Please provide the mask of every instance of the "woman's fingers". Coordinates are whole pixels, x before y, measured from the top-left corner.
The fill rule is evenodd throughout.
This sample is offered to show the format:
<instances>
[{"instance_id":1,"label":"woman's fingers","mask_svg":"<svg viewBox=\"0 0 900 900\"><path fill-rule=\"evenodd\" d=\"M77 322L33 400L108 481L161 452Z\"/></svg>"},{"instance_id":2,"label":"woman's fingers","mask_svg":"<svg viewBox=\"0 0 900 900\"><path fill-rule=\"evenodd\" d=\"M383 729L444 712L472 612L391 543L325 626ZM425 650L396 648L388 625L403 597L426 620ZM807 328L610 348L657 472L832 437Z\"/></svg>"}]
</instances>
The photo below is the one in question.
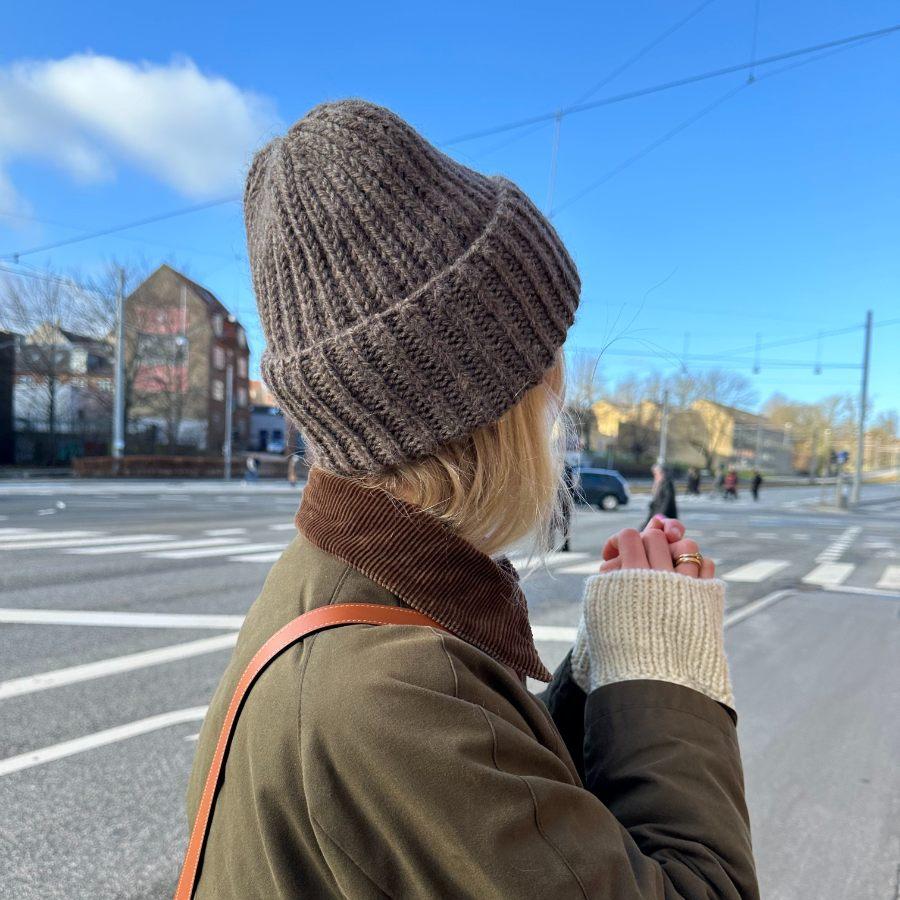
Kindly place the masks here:
<instances>
[{"instance_id":1,"label":"woman's fingers","mask_svg":"<svg viewBox=\"0 0 900 900\"><path fill-rule=\"evenodd\" d=\"M617 542L622 569L644 569L650 567L641 534L636 529L623 529L617 536Z\"/></svg>"},{"instance_id":2,"label":"woman's fingers","mask_svg":"<svg viewBox=\"0 0 900 900\"><path fill-rule=\"evenodd\" d=\"M674 561L679 555L699 553L699 547L695 541L688 539L684 539L670 545L670 551ZM691 561L689 562L683 562L675 566L675 572L684 575L695 578L700 576L702 567L695 562Z\"/></svg>"},{"instance_id":3,"label":"woman's fingers","mask_svg":"<svg viewBox=\"0 0 900 900\"><path fill-rule=\"evenodd\" d=\"M601 574L621 569L621 558L617 557L616 558L604 561L600 566L599 570Z\"/></svg>"},{"instance_id":4,"label":"woman's fingers","mask_svg":"<svg viewBox=\"0 0 900 900\"><path fill-rule=\"evenodd\" d=\"M715 564L713 560L704 558L700 571L700 579L711 579L715 578Z\"/></svg>"},{"instance_id":5,"label":"woman's fingers","mask_svg":"<svg viewBox=\"0 0 900 900\"><path fill-rule=\"evenodd\" d=\"M672 519L658 514L651 518L644 530L644 535L652 530L661 530L669 542L674 542L683 538L685 531L684 525L677 519Z\"/></svg>"},{"instance_id":6,"label":"woman's fingers","mask_svg":"<svg viewBox=\"0 0 900 900\"><path fill-rule=\"evenodd\" d=\"M642 536L642 540L647 559L650 567L656 570L673 571L673 559L669 543L662 529L646 529Z\"/></svg>"}]
</instances>

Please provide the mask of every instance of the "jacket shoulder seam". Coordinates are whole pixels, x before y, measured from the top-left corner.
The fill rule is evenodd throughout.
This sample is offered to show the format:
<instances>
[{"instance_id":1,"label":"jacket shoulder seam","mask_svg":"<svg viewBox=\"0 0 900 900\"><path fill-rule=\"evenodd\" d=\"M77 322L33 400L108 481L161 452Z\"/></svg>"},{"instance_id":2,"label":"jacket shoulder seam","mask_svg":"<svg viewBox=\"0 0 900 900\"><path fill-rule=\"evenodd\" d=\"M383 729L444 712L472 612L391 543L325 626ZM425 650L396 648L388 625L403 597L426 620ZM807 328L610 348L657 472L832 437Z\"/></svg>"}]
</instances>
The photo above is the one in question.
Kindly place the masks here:
<instances>
[{"instance_id":1,"label":"jacket shoulder seam","mask_svg":"<svg viewBox=\"0 0 900 900\"><path fill-rule=\"evenodd\" d=\"M514 776L524 784L532 800L535 827L543 840L554 852L567 869L578 885L584 900L589 900L585 885L564 854L560 849L550 838L544 829L541 822L538 800L531 785L526 777L521 775ZM499 764L497 757L497 747L498 743L496 730L485 707L479 705L479 708L490 731L492 740L492 760L495 767L498 771L506 772Z\"/></svg>"}]
</instances>

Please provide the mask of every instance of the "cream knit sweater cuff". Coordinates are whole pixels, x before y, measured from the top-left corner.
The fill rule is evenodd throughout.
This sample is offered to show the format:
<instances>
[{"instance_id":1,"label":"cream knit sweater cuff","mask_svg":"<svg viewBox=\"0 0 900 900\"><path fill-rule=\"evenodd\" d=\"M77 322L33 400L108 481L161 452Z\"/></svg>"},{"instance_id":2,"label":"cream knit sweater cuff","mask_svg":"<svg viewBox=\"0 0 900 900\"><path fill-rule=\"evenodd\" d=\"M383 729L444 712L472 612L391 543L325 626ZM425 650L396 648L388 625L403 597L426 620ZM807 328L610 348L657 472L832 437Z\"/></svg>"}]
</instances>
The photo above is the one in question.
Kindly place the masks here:
<instances>
[{"instance_id":1,"label":"cream knit sweater cuff","mask_svg":"<svg viewBox=\"0 0 900 900\"><path fill-rule=\"evenodd\" d=\"M702 580L646 568L601 574L587 579L584 595L583 613L572 654L573 679L587 692L614 682L643 679L662 680L687 686L732 707L733 698L724 646L723 624L724 584L721 580Z\"/></svg>"}]
</instances>

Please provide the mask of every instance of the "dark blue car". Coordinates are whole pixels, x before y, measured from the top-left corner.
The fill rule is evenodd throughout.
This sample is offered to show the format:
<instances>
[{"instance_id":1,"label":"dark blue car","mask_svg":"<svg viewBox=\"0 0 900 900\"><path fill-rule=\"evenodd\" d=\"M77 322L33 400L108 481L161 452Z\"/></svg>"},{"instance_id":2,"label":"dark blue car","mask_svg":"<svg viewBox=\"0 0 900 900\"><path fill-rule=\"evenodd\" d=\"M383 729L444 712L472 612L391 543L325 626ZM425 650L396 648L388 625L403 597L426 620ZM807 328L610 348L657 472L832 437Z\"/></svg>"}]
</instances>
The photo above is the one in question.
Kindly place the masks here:
<instances>
[{"instance_id":1,"label":"dark blue car","mask_svg":"<svg viewBox=\"0 0 900 900\"><path fill-rule=\"evenodd\" d=\"M603 510L614 510L621 506L628 504L630 497L627 481L615 470L580 467L576 470L579 478L578 495L586 502Z\"/></svg>"}]
</instances>

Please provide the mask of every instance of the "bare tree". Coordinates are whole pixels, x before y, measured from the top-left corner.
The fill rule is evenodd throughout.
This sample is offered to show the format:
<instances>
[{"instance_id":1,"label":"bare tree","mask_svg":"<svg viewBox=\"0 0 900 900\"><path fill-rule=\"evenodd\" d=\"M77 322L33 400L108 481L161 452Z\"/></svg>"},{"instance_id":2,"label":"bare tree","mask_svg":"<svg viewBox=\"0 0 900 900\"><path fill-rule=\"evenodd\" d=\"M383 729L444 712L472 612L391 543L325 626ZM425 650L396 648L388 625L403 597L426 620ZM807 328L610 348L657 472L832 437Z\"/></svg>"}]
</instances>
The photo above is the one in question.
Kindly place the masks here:
<instances>
[{"instance_id":1,"label":"bare tree","mask_svg":"<svg viewBox=\"0 0 900 900\"><path fill-rule=\"evenodd\" d=\"M603 384L599 369L600 356L584 351L576 351L568 360L566 379L566 389L567 411L580 440L583 449L590 452L594 419L593 405L600 399Z\"/></svg>"},{"instance_id":2,"label":"bare tree","mask_svg":"<svg viewBox=\"0 0 900 900\"><path fill-rule=\"evenodd\" d=\"M77 316L78 299L75 290L64 278L53 275L23 275L6 275L0 285L0 326L19 335L17 370L27 390L19 392L19 401L36 427L44 426L47 430L46 462L51 464L56 460L59 417L59 385L69 371L69 358L61 339L61 329L72 325Z\"/></svg>"}]
</instances>

